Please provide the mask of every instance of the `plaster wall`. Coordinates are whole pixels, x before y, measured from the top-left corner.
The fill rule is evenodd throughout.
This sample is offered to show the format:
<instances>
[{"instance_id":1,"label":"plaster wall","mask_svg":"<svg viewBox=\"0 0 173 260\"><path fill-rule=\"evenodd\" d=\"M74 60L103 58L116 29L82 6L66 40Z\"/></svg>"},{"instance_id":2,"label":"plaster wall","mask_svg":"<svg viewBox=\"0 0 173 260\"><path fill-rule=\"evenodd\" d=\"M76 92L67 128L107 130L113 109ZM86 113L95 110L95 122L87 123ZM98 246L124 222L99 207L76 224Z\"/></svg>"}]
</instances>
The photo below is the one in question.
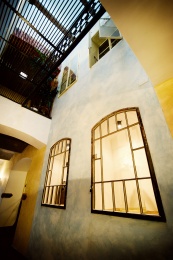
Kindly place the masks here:
<instances>
[{"instance_id":1,"label":"plaster wall","mask_svg":"<svg viewBox=\"0 0 173 260\"><path fill-rule=\"evenodd\" d=\"M20 214L18 220L14 238L13 243L13 247L17 249L22 255L27 255L27 251L29 242L30 232L31 230L34 213L37 195L38 194L40 178L41 174L44 157L46 147L41 148L43 149L38 150L32 146L28 146L21 155L16 155L16 159L17 161L22 159L23 158L30 158L32 161L29 169L27 173L26 182L26 186L23 191L27 196L26 200L23 200L21 205Z\"/></svg>"},{"instance_id":2,"label":"plaster wall","mask_svg":"<svg viewBox=\"0 0 173 260\"><path fill-rule=\"evenodd\" d=\"M172 220L173 210L172 198L173 192L173 177L172 173L173 159L173 142L159 103L152 85L147 75L125 40L120 41L115 47L90 69L88 53L88 37L85 37L73 52L79 52L78 81L64 94L55 100L52 117L52 123L44 163L30 240L30 244L28 253L29 259L124 259L172 259L173 251L172 247L173 241L173 224ZM167 221L164 223L111 216L91 214L91 196L90 192L91 174L91 129L100 119L112 112L127 107L139 107L149 145ZM70 137L72 141L67 198L67 205L66 210L40 206L50 146L64 137Z\"/></svg>"},{"instance_id":3,"label":"plaster wall","mask_svg":"<svg viewBox=\"0 0 173 260\"><path fill-rule=\"evenodd\" d=\"M46 145L47 143L49 131L50 130L51 120L38 114L28 110L20 105L5 98L1 96L0 97L0 133L12 136L24 141L38 149L40 149Z\"/></svg>"},{"instance_id":4,"label":"plaster wall","mask_svg":"<svg viewBox=\"0 0 173 260\"><path fill-rule=\"evenodd\" d=\"M156 86L155 85L155 90L162 108L165 116L166 121L169 127L172 136L173 138L173 104L173 78L168 80L167 80L164 82Z\"/></svg>"}]
</instances>

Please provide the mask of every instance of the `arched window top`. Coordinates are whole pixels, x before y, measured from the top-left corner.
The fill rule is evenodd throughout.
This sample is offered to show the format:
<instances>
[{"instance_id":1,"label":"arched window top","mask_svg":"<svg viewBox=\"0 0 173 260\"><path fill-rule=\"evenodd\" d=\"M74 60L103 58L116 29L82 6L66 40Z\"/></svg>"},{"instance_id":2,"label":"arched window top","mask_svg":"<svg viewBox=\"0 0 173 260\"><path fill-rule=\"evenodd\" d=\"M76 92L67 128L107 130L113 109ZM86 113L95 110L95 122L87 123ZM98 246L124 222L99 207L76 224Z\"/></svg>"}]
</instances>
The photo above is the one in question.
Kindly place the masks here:
<instances>
[{"instance_id":1,"label":"arched window top","mask_svg":"<svg viewBox=\"0 0 173 260\"><path fill-rule=\"evenodd\" d=\"M127 108L116 111L106 116L102 119L93 127L92 131L94 135L94 139L96 139L107 135L113 132L115 132L127 127L132 126L130 125L138 124L140 119L139 109L135 107L131 107L133 108Z\"/></svg>"},{"instance_id":2,"label":"arched window top","mask_svg":"<svg viewBox=\"0 0 173 260\"><path fill-rule=\"evenodd\" d=\"M63 138L54 144L50 149L50 150L47 169L45 183L43 192L42 205L47 206L63 208L66 208L66 201L67 189L68 179L69 167L70 157L71 143L71 139L69 138Z\"/></svg>"},{"instance_id":3,"label":"arched window top","mask_svg":"<svg viewBox=\"0 0 173 260\"><path fill-rule=\"evenodd\" d=\"M62 138L62 139L58 141L53 145L52 146L50 149L50 154L48 154L52 156L56 155L56 153L60 152L58 153L64 152L64 151L69 149L71 143L71 139L69 138Z\"/></svg>"},{"instance_id":4,"label":"arched window top","mask_svg":"<svg viewBox=\"0 0 173 260\"><path fill-rule=\"evenodd\" d=\"M164 214L160 196L156 180L153 166L140 114L139 109L134 107L132 108L127 108L116 111L108 115L98 122L92 129L92 178L91 183L92 189L92 212L99 213L145 218L163 220L164 218Z\"/></svg>"}]
</instances>

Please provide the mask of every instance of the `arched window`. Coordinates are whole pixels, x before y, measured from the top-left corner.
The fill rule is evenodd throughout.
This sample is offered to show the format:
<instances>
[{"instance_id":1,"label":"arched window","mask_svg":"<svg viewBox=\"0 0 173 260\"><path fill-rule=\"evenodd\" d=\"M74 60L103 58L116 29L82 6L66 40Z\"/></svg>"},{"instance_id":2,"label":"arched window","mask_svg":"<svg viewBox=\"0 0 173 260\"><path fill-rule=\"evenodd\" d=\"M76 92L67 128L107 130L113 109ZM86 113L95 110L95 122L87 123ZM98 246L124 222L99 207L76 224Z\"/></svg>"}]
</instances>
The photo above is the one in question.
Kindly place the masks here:
<instances>
[{"instance_id":1,"label":"arched window","mask_svg":"<svg viewBox=\"0 0 173 260\"><path fill-rule=\"evenodd\" d=\"M42 205L47 206L51 206L55 207L64 208L66 207L66 202L67 186L68 178L69 166L70 156L71 140L68 138L64 138L66 139L62 139L56 143L51 147L48 162L47 172L46 175L45 183L43 192Z\"/></svg>"},{"instance_id":2,"label":"arched window","mask_svg":"<svg viewBox=\"0 0 173 260\"><path fill-rule=\"evenodd\" d=\"M92 132L92 178L91 182L92 202L92 212L98 213L118 215L128 217L134 217L163 220L165 219L162 205L155 176L152 162L142 122L138 108L128 108L114 112L104 118L93 127Z\"/></svg>"}]
</instances>

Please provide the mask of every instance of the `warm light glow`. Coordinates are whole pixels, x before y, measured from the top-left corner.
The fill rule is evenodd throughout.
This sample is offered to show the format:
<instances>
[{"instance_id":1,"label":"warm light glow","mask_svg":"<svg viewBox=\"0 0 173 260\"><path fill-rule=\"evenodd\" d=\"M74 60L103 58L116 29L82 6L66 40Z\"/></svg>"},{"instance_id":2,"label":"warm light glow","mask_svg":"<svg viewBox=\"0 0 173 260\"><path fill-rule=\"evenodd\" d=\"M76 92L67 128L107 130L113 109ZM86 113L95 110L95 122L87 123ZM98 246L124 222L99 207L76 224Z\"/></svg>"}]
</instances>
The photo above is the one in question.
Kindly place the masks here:
<instances>
[{"instance_id":1,"label":"warm light glow","mask_svg":"<svg viewBox=\"0 0 173 260\"><path fill-rule=\"evenodd\" d=\"M118 130L119 129L123 128L122 127L122 121L117 121Z\"/></svg>"},{"instance_id":2,"label":"warm light glow","mask_svg":"<svg viewBox=\"0 0 173 260\"><path fill-rule=\"evenodd\" d=\"M21 73L19 74L21 78L22 77L24 79L25 79L29 76L25 73L23 72L19 72Z\"/></svg>"}]
</instances>

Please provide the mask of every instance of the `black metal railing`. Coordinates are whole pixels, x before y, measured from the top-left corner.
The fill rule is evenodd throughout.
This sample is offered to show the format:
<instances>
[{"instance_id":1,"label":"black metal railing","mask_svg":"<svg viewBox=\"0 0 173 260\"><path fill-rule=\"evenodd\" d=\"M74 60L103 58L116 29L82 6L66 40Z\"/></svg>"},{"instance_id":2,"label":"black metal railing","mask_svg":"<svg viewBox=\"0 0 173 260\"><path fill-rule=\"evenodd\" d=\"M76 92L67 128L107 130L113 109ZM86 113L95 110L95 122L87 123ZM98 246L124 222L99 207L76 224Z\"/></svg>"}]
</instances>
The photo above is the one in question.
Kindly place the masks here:
<instances>
[{"instance_id":1,"label":"black metal railing","mask_svg":"<svg viewBox=\"0 0 173 260\"><path fill-rule=\"evenodd\" d=\"M30 1L22 0L2 0L0 11L1 22L0 33L0 95L12 100L32 110L45 116L50 117L53 101L56 94L57 94L55 82L55 78L57 78L60 71L60 65L69 54L104 13L104 9L98 0L90 0L56 1L34 0ZM20 75L22 71L25 76Z\"/></svg>"}]
</instances>

